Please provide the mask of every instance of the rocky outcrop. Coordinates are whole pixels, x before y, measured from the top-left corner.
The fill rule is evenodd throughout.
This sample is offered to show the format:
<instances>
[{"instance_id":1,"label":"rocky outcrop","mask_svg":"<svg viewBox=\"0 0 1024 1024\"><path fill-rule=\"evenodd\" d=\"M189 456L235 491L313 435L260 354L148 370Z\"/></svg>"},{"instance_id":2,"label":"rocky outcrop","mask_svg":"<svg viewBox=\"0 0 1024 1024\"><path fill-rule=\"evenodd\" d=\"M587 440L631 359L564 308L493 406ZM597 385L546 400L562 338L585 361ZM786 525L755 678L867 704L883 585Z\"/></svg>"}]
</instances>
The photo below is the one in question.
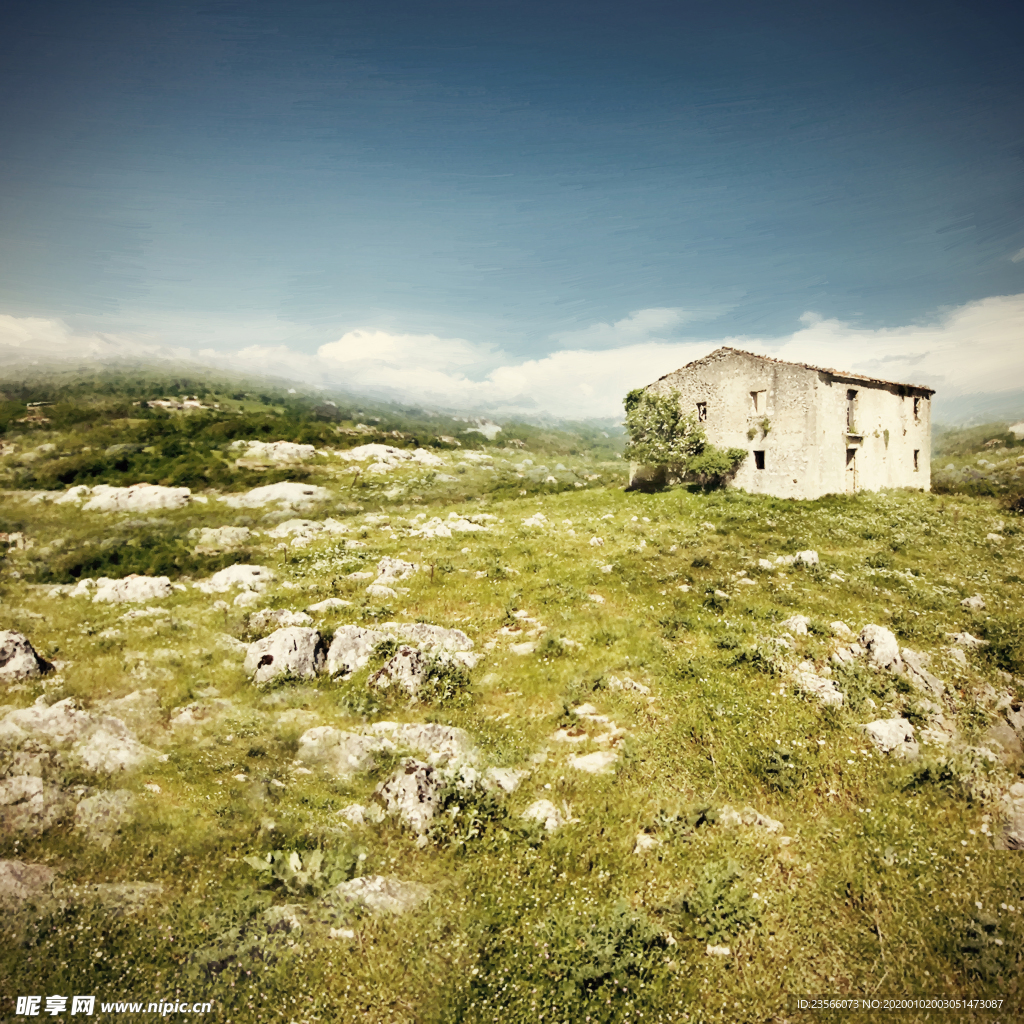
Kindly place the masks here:
<instances>
[{"instance_id":1,"label":"rocky outcrop","mask_svg":"<svg viewBox=\"0 0 1024 1024\"><path fill-rule=\"evenodd\" d=\"M0 631L0 681L5 682L37 677L52 670L52 666L39 656L28 639L21 633L10 630Z\"/></svg>"},{"instance_id":2,"label":"rocky outcrop","mask_svg":"<svg viewBox=\"0 0 1024 1024\"><path fill-rule=\"evenodd\" d=\"M275 575L268 567L249 564L236 564L219 571L208 579L195 584L196 587L205 593L225 593L236 587L255 592L265 591L267 583L275 579Z\"/></svg>"},{"instance_id":3,"label":"rocky outcrop","mask_svg":"<svg viewBox=\"0 0 1024 1024\"><path fill-rule=\"evenodd\" d=\"M314 629L302 627L287 627L276 631L265 638L250 645L243 667L258 685L286 673L298 678L311 678L322 672L326 663L327 650L320 633Z\"/></svg>"},{"instance_id":4,"label":"rocky outcrop","mask_svg":"<svg viewBox=\"0 0 1024 1024\"><path fill-rule=\"evenodd\" d=\"M265 609L249 615L248 624L250 631L260 632L272 626L276 628L283 628L295 626L308 626L312 621L311 617L303 612L296 612L285 609Z\"/></svg>"},{"instance_id":5,"label":"rocky outcrop","mask_svg":"<svg viewBox=\"0 0 1024 1024\"><path fill-rule=\"evenodd\" d=\"M121 579L99 578L96 583L96 591L92 599L94 603L133 603L165 598L173 594L169 578L165 576L151 577L132 574Z\"/></svg>"},{"instance_id":6,"label":"rocky outcrop","mask_svg":"<svg viewBox=\"0 0 1024 1024\"><path fill-rule=\"evenodd\" d=\"M902 672L903 665L898 642L894 634L887 628L873 624L863 626L859 638L860 642L867 650L869 663L872 667L897 673Z\"/></svg>"},{"instance_id":7,"label":"rocky outcrop","mask_svg":"<svg viewBox=\"0 0 1024 1024\"><path fill-rule=\"evenodd\" d=\"M540 799L530 804L523 812L521 818L526 821L542 824L546 831L553 832L571 821L569 813L560 811L550 800Z\"/></svg>"},{"instance_id":8,"label":"rocky outcrop","mask_svg":"<svg viewBox=\"0 0 1024 1024\"><path fill-rule=\"evenodd\" d=\"M56 872L47 865L16 860L0 860L0 909L15 910L27 901L45 895L49 890L56 876Z\"/></svg>"},{"instance_id":9,"label":"rocky outcrop","mask_svg":"<svg viewBox=\"0 0 1024 1024\"><path fill-rule=\"evenodd\" d=\"M911 760L919 757L919 747L914 738L914 728L910 722L902 718L877 720L860 727L875 746L884 753L899 759Z\"/></svg>"},{"instance_id":10,"label":"rocky outcrop","mask_svg":"<svg viewBox=\"0 0 1024 1024\"><path fill-rule=\"evenodd\" d=\"M83 506L85 511L119 512L143 512L184 507L190 501L191 491L186 487L177 488L141 483L127 487L119 487L104 485L98 485L92 488L90 500Z\"/></svg>"},{"instance_id":11,"label":"rocky outcrop","mask_svg":"<svg viewBox=\"0 0 1024 1024\"><path fill-rule=\"evenodd\" d=\"M99 792L80 801L76 807L73 824L104 848L109 847L115 835L125 826L133 821L134 794L128 790L121 789L111 792Z\"/></svg>"},{"instance_id":12,"label":"rocky outcrop","mask_svg":"<svg viewBox=\"0 0 1024 1024\"><path fill-rule=\"evenodd\" d=\"M222 500L231 507L241 508L250 507L258 507L274 503L280 503L288 506L299 507L329 500L330 492L324 488L312 485L293 482L283 482L257 487L241 495L226 495Z\"/></svg>"},{"instance_id":13,"label":"rocky outcrop","mask_svg":"<svg viewBox=\"0 0 1024 1024\"><path fill-rule=\"evenodd\" d=\"M440 794L447 784L440 770L409 757L389 778L380 783L374 791L373 800L380 805L388 816L396 817L415 832L424 833L430 825L439 801Z\"/></svg>"},{"instance_id":14,"label":"rocky outcrop","mask_svg":"<svg viewBox=\"0 0 1024 1024\"><path fill-rule=\"evenodd\" d=\"M349 675L367 664L375 646L388 635L383 632L354 625L342 625L335 632L327 656L327 670L332 676L338 674Z\"/></svg>"},{"instance_id":15,"label":"rocky outcrop","mask_svg":"<svg viewBox=\"0 0 1024 1024\"><path fill-rule=\"evenodd\" d=\"M359 877L338 885L325 897L328 902L364 907L371 913L377 915L383 914L400 915L415 909L430 897L430 888L420 883L403 881L378 875Z\"/></svg>"},{"instance_id":16,"label":"rocky outcrop","mask_svg":"<svg viewBox=\"0 0 1024 1024\"><path fill-rule=\"evenodd\" d=\"M321 768L336 778L347 778L359 772L371 770L374 766L373 754L383 750L394 749L392 745L379 736L367 735L341 730L328 726L319 726L308 730L300 737L297 756L298 761Z\"/></svg>"},{"instance_id":17,"label":"rocky outcrop","mask_svg":"<svg viewBox=\"0 0 1024 1024\"><path fill-rule=\"evenodd\" d=\"M404 691L412 700L416 700L421 687L426 679L433 660L430 656L414 648L403 645L369 680L369 688L382 692L397 690Z\"/></svg>"}]
</instances>

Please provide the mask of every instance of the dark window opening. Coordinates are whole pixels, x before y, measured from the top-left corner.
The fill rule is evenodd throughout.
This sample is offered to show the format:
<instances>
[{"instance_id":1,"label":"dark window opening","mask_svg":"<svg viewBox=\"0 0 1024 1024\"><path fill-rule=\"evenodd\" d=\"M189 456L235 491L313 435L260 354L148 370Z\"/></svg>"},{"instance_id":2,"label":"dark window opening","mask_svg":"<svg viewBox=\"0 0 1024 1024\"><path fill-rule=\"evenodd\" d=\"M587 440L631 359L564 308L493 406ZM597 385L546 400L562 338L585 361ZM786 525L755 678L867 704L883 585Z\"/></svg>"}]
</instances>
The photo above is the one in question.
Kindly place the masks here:
<instances>
[{"instance_id":1,"label":"dark window opening","mask_svg":"<svg viewBox=\"0 0 1024 1024\"><path fill-rule=\"evenodd\" d=\"M915 472L919 471L919 450L914 450L913 455L913 467Z\"/></svg>"},{"instance_id":2,"label":"dark window opening","mask_svg":"<svg viewBox=\"0 0 1024 1024\"><path fill-rule=\"evenodd\" d=\"M760 450L758 451L754 451L754 458L755 468L758 470L765 470L765 451Z\"/></svg>"},{"instance_id":3,"label":"dark window opening","mask_svg":"<svg viewBox=\"0 0 1024 1024\"><path fill-rule=\"evenodd\" d=\"M701 402L697 402L697 416L698 422L705 422L707 418L707 403Z\"/></svg>"},{"instance_id":4,"label":"dark window opening","mask_svg":"<svg viewBox=\"0 0 1024 1024\"><path fill-rule=\"evenodd\" d=\"M920 409L920 398L916 396L913 400L913 414L916 421L919 417Z\"/></svg>"},{"instance_id":5,"label":"dark window opening","mask_svg":"<svg viewBox=\"0 0 1024 1024\"><path fill-rule=\"evenodd\" d=\"M847 390L847 429L849 433L856 433L855 411L857 392L856 390Z\"/></svg>"},{"instance_id":6,"label":"dark window opening","mask_svg":"<svg viewBox=\"0 0 1024 1024\"><path fill-rule=\"evenodd\" d=\"M756 414L765 412L767 405L767 393L764 389L760 391L754 391L750 392L752 412Z\"/></svg>"},{"instance_id":7,"label":"dark window opening","mask_svg":"<svg viewBox=\"0 0 1024 1024\"><path fill-rule=\"evenodd\" d=\"M847 449L846 456L846 464L848 469L851 468L855 461L857 449Z\"/></svg>"}]
</instances>

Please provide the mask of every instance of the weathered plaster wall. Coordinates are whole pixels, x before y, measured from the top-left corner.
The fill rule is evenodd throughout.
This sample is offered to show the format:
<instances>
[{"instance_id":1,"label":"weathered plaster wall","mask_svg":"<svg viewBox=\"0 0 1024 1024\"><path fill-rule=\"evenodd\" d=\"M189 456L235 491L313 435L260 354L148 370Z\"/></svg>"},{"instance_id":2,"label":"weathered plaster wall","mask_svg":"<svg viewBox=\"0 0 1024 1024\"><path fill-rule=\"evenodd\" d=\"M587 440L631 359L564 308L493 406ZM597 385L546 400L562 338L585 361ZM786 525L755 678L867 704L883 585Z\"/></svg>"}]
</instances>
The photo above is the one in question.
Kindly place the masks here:
<instances>
[{"instance_id":1,"label":"weathered plaster wall","mask_svg":"<svg viewBox=\"0 0 1024 1024\"><path fill-rule=\"evenodd\" d=\"M730 485L750 491L794 498L814 498L823 494L888 487L930 488L930 402L926 392L906 387L855 380L798 365L772 361L732 350L719 350L705 359L669 374L648 388L663 395L678 390L683 411L696 416L701 402L706 406L705 428L710 441L717 446L743 448L749 453ZM847 432L847 391L856 391L854 434ZM633 477L638 482L652 471L639 466ZM758 469L755 452L764 452L764 469ZM847 451L855 452L848 470ZM918 398L917 418L914 414L914 397Z\"/></svg>"}]
</instances>

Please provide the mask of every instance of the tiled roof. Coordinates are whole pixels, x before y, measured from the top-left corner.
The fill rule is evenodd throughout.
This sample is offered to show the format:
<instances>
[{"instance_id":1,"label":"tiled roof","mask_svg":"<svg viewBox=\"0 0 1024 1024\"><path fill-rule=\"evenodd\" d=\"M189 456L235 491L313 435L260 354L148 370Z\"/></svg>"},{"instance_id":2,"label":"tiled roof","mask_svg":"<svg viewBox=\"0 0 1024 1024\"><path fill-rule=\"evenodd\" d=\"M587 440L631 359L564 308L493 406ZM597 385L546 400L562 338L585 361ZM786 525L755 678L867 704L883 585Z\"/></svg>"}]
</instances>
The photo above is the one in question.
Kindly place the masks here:
<instances>
[{"instance_id":1,"label":"tiled roof","mask_svg":"<svg viewBox=\"0 0 1024 1024\"><path fill-rule=\"evenodd\" d=\"M720 353L733 353L747 356L764 361L789 366L796 366L818 372L826 373L839 378L911 388L933 394L935 389L926 386L871 377L851 372L815 366L810 364L789 362L727 346L723 346L706 356L685 365L679 369L684 369L703 362Z\"/></svg>"}]
</instances>

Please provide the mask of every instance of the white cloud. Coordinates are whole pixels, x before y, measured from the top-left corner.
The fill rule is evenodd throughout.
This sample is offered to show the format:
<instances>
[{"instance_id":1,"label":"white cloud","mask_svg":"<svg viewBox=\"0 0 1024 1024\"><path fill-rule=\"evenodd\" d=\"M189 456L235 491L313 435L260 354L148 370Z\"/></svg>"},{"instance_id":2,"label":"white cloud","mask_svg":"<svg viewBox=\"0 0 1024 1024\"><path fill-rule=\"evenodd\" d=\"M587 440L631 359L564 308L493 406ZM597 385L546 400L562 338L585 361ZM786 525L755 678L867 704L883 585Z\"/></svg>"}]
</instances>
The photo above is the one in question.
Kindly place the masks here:
<instances>
[{"instance_id":1,"label":"white cloud","mask_svg":"<svg viewBox=\"0 0 1024 1024\"><path fill-rule=\"evenodd\" d=\"M1015 263L1019 262L1024 261L1024 248L1022 248L1019 250L1010 257L1010 260Z\"/></svg>"},{"instance_id":2,"label":"white cloud","mask_svg":"<svg viewBox=\"0 0 1024 1024\"><path fill-rule=\"evenodd\" d=\"M642 386L723 344L785 359L935 387L939 399L1024 388L1024 294L989 298L939 313L931 322L871 330L807 312L794 332L781 338L727 337L701 341L664 341L651 336L680 322L680 310L641 310L613 324L603 324L554 338L559 347L544 357L519 361L491 346L458 338L394 333L377 329L352 330L308 355L285 345L259 344L227 351L205 348L194 354L135 337L74 332L58 321L0 316L0 361L65 358L101 361L118 356L186 358L242 373L255 372L452 409L488 411L495 415L546 414L561 418L620 416L622 398L630 388ZM620 343L605 345L615 335Z\"/></svg>"},{"instance_id":3,"label":"white cloud","mask_svg":"<svg viewBox=\"0 0 1024 1024\"><path fill-rule=\"evenodd\" d=\"M618 347L663 337L683 324L695 318L696 313L681 308L661 307L652 307L633 312L628 316L613 323L597 323L581 329L553 334L552 338L560 347L570 349L598 349Z\"/></svg>"}]
</instances>

